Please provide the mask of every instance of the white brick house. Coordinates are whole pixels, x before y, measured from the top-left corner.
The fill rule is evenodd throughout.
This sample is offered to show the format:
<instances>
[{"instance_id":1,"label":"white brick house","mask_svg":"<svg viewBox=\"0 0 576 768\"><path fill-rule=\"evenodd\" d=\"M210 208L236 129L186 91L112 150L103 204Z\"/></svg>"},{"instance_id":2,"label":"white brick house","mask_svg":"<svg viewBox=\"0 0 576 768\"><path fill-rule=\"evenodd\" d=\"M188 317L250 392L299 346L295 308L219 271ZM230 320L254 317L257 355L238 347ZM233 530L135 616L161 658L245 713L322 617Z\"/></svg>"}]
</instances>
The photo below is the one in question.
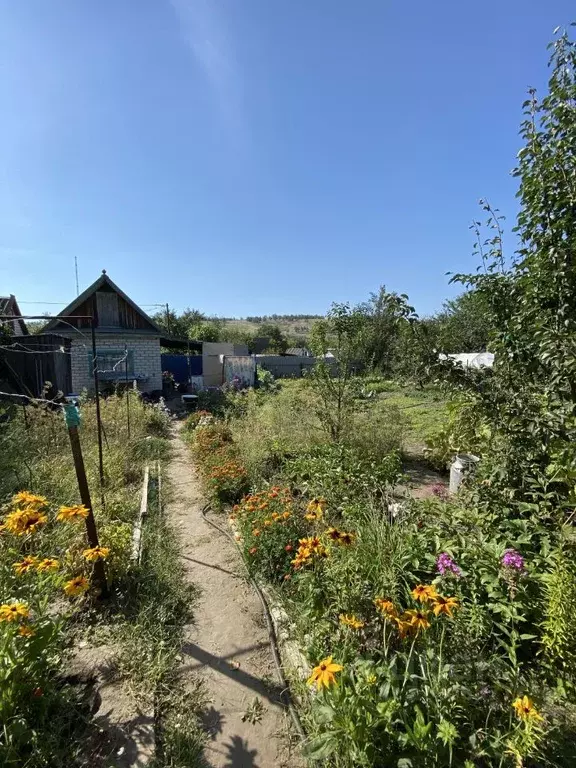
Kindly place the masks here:
<instances>
[{"instance_id":1,"label":"white brick house","mask_svg":"<svg viewBox=\"0 0 576 768\"><path fill-rule=\"evenodd\" d=\"M94 392L93 361L90 318L94 317L99 381L105 386L115 382L136 381L140 390L146 392L162 390L162 378L160 344L161 330L103 271L102 276L59 314L67 319L54 319L43 330L48 333L57 333L71 339L71 367L73 392L78 394L84 389Z\"/></svg>"}]
</instances>

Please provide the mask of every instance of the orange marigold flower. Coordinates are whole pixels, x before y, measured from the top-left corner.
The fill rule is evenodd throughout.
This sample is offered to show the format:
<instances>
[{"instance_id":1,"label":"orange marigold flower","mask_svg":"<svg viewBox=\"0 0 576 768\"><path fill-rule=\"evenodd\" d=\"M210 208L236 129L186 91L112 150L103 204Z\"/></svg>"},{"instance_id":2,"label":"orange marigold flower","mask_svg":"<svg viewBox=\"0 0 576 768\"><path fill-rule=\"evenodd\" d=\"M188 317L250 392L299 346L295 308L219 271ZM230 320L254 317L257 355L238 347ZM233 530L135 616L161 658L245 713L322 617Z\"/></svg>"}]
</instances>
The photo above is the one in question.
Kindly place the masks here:
<instances>
[{"instance_id":1,"label":"orange marigold flower","mask_svg":"<svg viewBox=\"0 0 576 768\"><path fill-rule=\"evenodd\" d=\"M260 535L261 531L257 528L256 528L252 530L252 535L256 537Z\"/></svg>"},{"instance_id":2,"label":"orange marigold flower","mask_svg":"<svg viewBox=\"0 0 576 768\"><path fill-rule=\"evenodd\" d=\"M272 520L268 519L267 519L265 520L264 521L264 526L270 526L272 524Z\"/></svg>"},{"instance_id":3,"label":"orange marigold flower","mask_svg":"<svg viewBox=\"0 0 576 768\"><path fill-rule=\"evenodd\" d=\"M293 546L291 544L287 544L284 548L286 552L291 552L293 550Z\"/></svg>"}]
</instances>

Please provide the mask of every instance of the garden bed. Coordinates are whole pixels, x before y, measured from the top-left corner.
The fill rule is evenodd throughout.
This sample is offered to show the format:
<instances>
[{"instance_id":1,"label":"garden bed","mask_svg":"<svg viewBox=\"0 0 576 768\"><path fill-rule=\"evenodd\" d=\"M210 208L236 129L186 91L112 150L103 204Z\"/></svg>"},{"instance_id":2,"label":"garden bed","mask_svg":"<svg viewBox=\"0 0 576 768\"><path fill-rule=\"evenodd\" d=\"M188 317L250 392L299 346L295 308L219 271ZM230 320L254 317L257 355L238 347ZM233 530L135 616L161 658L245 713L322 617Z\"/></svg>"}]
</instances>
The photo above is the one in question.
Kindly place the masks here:
<instances>
[{"instance_id":1,"label":"garden bed","mask_svg":"<svg viewBox=\"0 0 576 768\"><path fill-rule=\"evenodd\" d=\"M382 434L363 436L365 404L360 403L355 435L347 435L345 443L331 444L313 424L306 393L301 404L289 385L290 397L274 394L231 395L226 420L204 414L191 419L186 429L213 506L228 513L252 575L268 584L267 590L285 613L295 641L313 671L308 680L297 674L292 684L309 737L305 754L340 768L358 766L537 765L540 757L569 766L568 734L574 733L575 723L571 707L556 688L549 671L556 664L550 644L554 619L550 604L550 585L560 576L562 544L557 538L546 559L541 542L552 533L534 524L494 515L489 504L479 504L472 490L450 501L441 487L431 498L408 500L399 507L393 503L396 484L402 479L399 453L379 453L380 446L394 444L394 433L381 421ZM295 425L288 414L306 414Z\"/></svg>"}]
</instances>

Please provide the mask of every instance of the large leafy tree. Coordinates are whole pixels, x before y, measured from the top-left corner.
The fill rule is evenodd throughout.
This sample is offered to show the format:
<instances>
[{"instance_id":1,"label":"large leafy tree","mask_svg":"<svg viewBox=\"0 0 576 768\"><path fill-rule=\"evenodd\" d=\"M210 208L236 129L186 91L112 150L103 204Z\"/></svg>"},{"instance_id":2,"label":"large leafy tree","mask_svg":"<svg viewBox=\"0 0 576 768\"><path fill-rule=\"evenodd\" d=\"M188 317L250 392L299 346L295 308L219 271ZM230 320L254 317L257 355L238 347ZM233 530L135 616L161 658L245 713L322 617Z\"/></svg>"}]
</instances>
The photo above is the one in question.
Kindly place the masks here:
<instances>
[{"instance_id":1,"label":"large leafy tree","mask_svg":"<svg viewBox=\"0 0 576 768\"><path fill-rule=\"evenodd\" d=\"M490 236L481 249L484 270L475 275L457 275L454 279L465 283L482 297L489 309L492 329L491 347L497 357L492 377L475 392L493 436L491 452L495 458L494 477L511 489L512 497L525 499L547 510L558 504L573 505L576 501L573 489L576 467L576 49L565 32L551 44L551 74L548 94L540 101L533 89L524 105L525 117L520 131L524 141L514 173L519 179L520 212L516 230L521 244L510 265L504 263L499 215L484 203L489 216Z\"/></svg>"},{"instance_id":2,"label":"large leafy tree","mask_svg":"<svg viewBox=\"0 0 576 768\"><path fill-rule=\"evenodd\" d=\"M490 333L492 328L490 311L487 300L484 294L478 291L467 291L455 299L445 302L441 311L427 322L431 340L439 352L448 353L486 352L490 338Z\"/></svg>"}]
</instances>

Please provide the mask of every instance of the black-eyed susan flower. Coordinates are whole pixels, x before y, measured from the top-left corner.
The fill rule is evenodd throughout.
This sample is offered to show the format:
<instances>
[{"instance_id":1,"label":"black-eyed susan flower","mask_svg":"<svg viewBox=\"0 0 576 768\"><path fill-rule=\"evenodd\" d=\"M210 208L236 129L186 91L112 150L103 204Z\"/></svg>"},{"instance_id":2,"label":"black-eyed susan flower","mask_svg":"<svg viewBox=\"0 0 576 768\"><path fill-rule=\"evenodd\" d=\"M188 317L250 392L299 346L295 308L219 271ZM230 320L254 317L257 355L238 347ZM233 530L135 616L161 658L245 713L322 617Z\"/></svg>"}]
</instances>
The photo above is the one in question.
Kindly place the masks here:
<instances>
[{"instance_id":1,"label":"black-eyed susan flower","mask_svg":"<svg viewBox=\"0 0 576 768\"><path fill-rule=\"evenodd\" d=\"M432 601L436 599L438 595L436 589L433 585L424 585L420 584L413 589L411 593L415 600L419 601L423 603Z\"/></svg>"},{"instance_id":2,"label":"black-eyed susan flower","mask_svg":"<svg viewBox=\"0 0 576 768\"><path fill-rule=\"evenodd\" d=\"M336 679L335 674L342 671L343 667L339 664L333 662L332 657L331 656L319 662L317 666L313 668L312 673L307 682L308 685L316 684L319 691L323 686L327 688L336 683Z\"/></svg>"},{"instance_id":3,"label":"black-eyed susan flower","mask_svg":"<svg viewBox=\"0 0 576 768\"><path fill-rule=\"evenodd\" d=\"M452 611L459 607L459 602L457 598L453 597L446 597L439 595L433 600L432 609L436 617L442 613L452 617Z\"/></svg>"},{"instance_id":4,"label":"black-eyed susan flower","mask_svg":"<svg viewBox=\"0 0 576 768\"><path fill-rule=\"evenodd\" d=\"M539 713L531 699L526 694L522 697L518 697L512 704L512 706L516 712L518 718L524 721L537 720L543 720L542 716Z\"/></svg>"},{"instance_id":5,"label":"black-eyed susan flower","mask_svg":"<svg viewBox=\"0 0 576 768\"><path fill-rule=\"evenodd\" d=\"M33 568L37 567L38 562L38 558L34 556L26 556L20 561L13 564L13 567L17 575L23 575Z\"/></svg>"},{"instance_id":6,"label":"black-eyed susan flower","mask_svg":"<svg viewBox=\"0 0 576 768\"><path fill-rule=\"evenodd\" d=\"M60 565L59 560L52 558L45 558L38 562L37 566L37 571L40 573L58 569Z\"/></svg>"},{"instance_id":7,"label":"black-eyed susan flower","mask_svg":"<svg viewBox=\"0 0 576 768\"><path fill-rule=\"evenodd\" d=\"M14 602L0 605L0 621L7 622L13 622L25 620L29 618L30 612L26 603L20 602Z\"/></svg>"},{"instance_id":8,"label":"black-eyed susan flower","mask_svg":"<svg viewBox=\"0 0 576 768\"><path fill-rule=\"evenodd\" d=\"M365 623L352 614L339 614L339 621L342 625L350 627L351 629L358 630L364 627Z\"/></svg>"},{"instance_id":9,"label":"black-eyed susan flower","mask_svg":"<svg viewBox=\"0 0 576 768\"><path fill-rule=\"evenodd\" d=\"M406 610L400 619L409 623L416 632L427 629L431 626L428 618L429 614L425 611L415 610Z\"/></svg>"},{"instance_id":10,"label":"black-eyed susan flower","mask_svg":"<svg viewBox=\"0 0 576 768\"><path fill-rule=\"evenodd\" d=\"M73 506L61 506L56 518L59 522L69 521L75 521L85 519L89 514L89 510L83 505L77 505Z\"/></svg>"},{"instance_id":11,"label":"black-eyed susan flower","mask_svg":"<svg viewBox=\"0 0 576 768\"><path fill-rule=\"evenodd\" d=\"M307 513L314 516L314 519L321 519L324 511L327 505L326 500L322 497L316 497L309 502L307 506Z\"/></svg>"},{"instance_id":12,"label":"black-eyed susan flower","mask_svg":"<svg viewBox=\"0 0 576 768\"><path fill-rule=\"evenodd\" d=\"M34 629L30 625L24 624L18 628L18 634L23 637L28 638L32 637L36 634Z\"/></svg>"},{"instance_id":13,"label":"black-eyed susan flower","mask_svg":"<svg viewBox=\"0 0 576 768\"><path fill-rule=\"evenodd\" d=\"M43 496L33 494L28 491L21 491L12 497L12 504L21 506L39 508L48 505L48 500Z\"/></svg>"},{"instance_id":14,"label":"black-eyed susan flower","mask_svg":"<svg viewBox=\"0 0 576 768\"><path fill-rule=\"evenodd\" d=\"M64 585L64 591L66 595L71 597L78 596L84 593L88 590L90 585L88 579L81 575L67 581Z\"/></svg>"},{"instance_id":15,"label":"black-eyed susan flower","mask_svg":"<svg viewBox=\"0 0 576 768\"><path fill-rule=\"evenodd\" d=\"M37 528L45 524L48 519L46 515L37 510L30 508L20 509L15 510L8 515L4 522L5 528L12 534L20 536L35 532Z\"/></svg>"},{"instance_id":16,"label":"black-eyed susan flower","mask_svg":"<svg viewBox=\"0 0 576 768\"><path fill-rule=\"evenodd\" d=\"M378 611L388 618L395 618L399 615L397 609L392 601L378 597L374 599L374 603Z\"/></svg>"},{"instance_id":17,"label":"black-eyed susan flower","mask_svg":"<svg viewBox=\"0 0 576 768\"><path fill-rule=\"evenodd\" d=\"M110 549L106 547L98 546L86 549L82 552L84 559L90 562L94 562L101 559L106 559L110 553Z\"/></svg>"},{"instance_id":18,"label":"black-eyed susan flower","mask_svg":"<svg viewBox=\"0 0 576 768\"><path fill-rule=\"evenodd\" d=\"M337 542L345 546L350 546L354 543L355 537L355 533L351 532L347 532L341 531Z\"/></svg>"}]
</instances>

